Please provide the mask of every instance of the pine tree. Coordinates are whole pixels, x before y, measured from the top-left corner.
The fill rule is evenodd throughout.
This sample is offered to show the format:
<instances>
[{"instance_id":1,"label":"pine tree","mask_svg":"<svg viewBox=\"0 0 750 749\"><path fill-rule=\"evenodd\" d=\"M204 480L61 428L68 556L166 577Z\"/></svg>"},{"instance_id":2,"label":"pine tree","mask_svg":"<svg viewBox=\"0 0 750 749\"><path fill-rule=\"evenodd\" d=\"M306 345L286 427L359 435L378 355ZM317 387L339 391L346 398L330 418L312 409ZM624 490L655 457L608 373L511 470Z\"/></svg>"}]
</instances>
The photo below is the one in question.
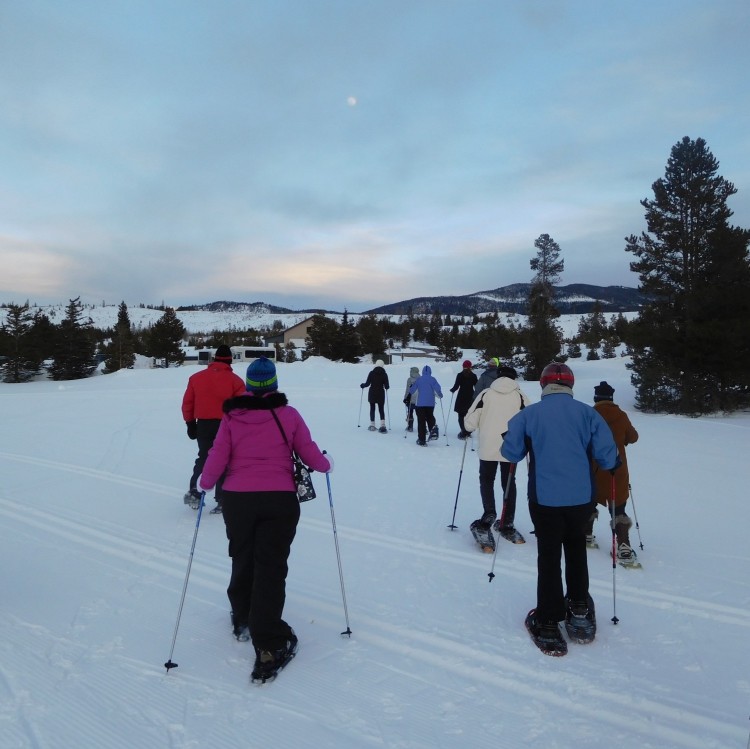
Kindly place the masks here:
<instances>
[{"instance_id":1,"label":"pine tree","mask_svg":"<svg viewBox=\"0 0 750 749\"><path fill-rule=\"evenodd\" d=\"M524 378L528 380L538 380L542 370L552 360L562 360L560 353L563 339L561 331L553 321L561 315L554 304L554 287L564 269L564 260L560 259L560 249L556 242L547 234L542 234L534 243L538 253L530 262L530 268L536 272L531 284L528 303L528 323L522 334L526 353Z\"/></svg>"},{"instance_id":2,"label":"pine tree","mask_svg":"<svg viewBox=\"0 0 750 749\"><path fill-rule=\"evenodd\" d=\"M334 320L329 318L322 314L314 315L305 340L306 346L307 356L321 356L335 361L339 324Z\"/></svg>"},{"instance_id":3,"label":"pine tree","mask_svg":"<svg viewBox=\"0 0 750 749\"><path fill-rule=\"evenodd\" d=\"M361 346L361 353L365 355L370 355L374 361L380 358L384 358L386 347L386 342L381 328L375 315L369 314L361 317L357 325L357 330Z\"/></svg>"},{"instance_id":4,"label":"pine tree","mask_svg":"<svg viewBox=\"0 0 750 749\"><path fill-rule=\"evenodd\" d=\"M349 319L348 312L345 309L337 336L335 356L337 360L349 363L357 363L359 360L359 355L361 347L359 333ZM384 343L383 343L380 354L384 351Z\"/></svg>"},{"instance_id":5,"label":"pine tree","mask_svg":"<svg viewBox=\"0 0 750 749\"><path fill-rule=\"evenodd\" d=\"M642 312L628 333L633 350L632 379L636 388L637 404L644 411L695 414L739 408L750 403L750 265L748 258L750 231L728 225L732 213L726 202L738 190L717 173L719 164L701 138L694 141L685 137L672 148L664 176L652 184L655 200L643 199L648 232L626 238L626 250L638 258L629 265L639 275L640 287L646 299Z\"/></svg>"},{"instance_id":6,"label":"pine tree","mask_svg":"<svg viewBox=\"0 0 750 749\"><path fill-rule=\"evenodd\" d=\"M150 329L146 335L148 355L158 360L163 360L164 366L168 367L172 364L182 364L185 358L185 354L182 348L182 341L186 332L184 327L173 308L167 307L162 315Z\"/></svg>"},{"instance_id":7,"label":"pine tree","mask_svg":"<svg viewBox=\"0 0 750 749\"><path fill-rule=\"evenodd\" d=\"M78 297L69 301L65 317L54 330L54 339L52 343L52 362L48 368L51 378L55 381L81 379L90 376L97 366L95 355L96 347L91 319L83 320L83 306Z\"/></svg>"},{"instance_id":8,"label":"pine tree","mask_svg":"<svg viewBox=\"0 0 750 749\"><path fill-rule=\"evenodd\" d=\"M113 330L110 342L104 346L104 373L111 373L124 368L132 368L135 362L135 339L129 317L126 303L122 301L118 309L118 316L116 324Z\"/></svg>"},{"instance_id":9,"label":"pine tree","mask_svg":"<svg viewBox=\"0 0 750 749\"><path fill-rule=\"evenodd\" d=\"M36 344L34 333L35 315L30 312L28 301L22 305L12 303L7 305L6 321L0 329L0 337L2 341L0 352L5 358L0 367L4 382L15 383L27 382L40 372L44 355Z\"/></svg>"}]
</instances>

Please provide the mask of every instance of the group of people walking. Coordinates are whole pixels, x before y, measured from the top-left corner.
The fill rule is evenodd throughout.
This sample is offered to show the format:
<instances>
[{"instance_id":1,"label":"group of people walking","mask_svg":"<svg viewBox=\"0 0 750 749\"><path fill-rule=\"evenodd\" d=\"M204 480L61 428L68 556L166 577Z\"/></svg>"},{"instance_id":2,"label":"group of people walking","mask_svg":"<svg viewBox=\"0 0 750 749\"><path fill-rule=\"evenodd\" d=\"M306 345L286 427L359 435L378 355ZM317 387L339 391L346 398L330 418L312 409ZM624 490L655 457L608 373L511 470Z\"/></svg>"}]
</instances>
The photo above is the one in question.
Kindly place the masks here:
<instances>
[{"instance_id":1,"label":"group of people walking","mask_svg":"<svg viewBox=\"0 0 750 749\"><path fill-rule=\"evenodd\" d=\"M594 390L594 408L573 398L574 376L568 365L554 361L541 372L542 399L534 404L519 387L515 370L494 358L477 378L470 360L464 361L452 387L462 440L478 433L479 489L483 514L471 525L495 532L517 544L525 541L514 525L517 495L514 466L527 459L529 511L537 541L537 601L525 620L528 631L543 651L557 656L568 650L558 625L562 620L571 640L590 643L596 633L595 604L590 596L586 544L592 540L598 504L608 508L616 535L618 559L634 557L627 532L632 523L625 510L629 489L625 446L639 439L625 412L613 403L614 388L603 380ZM233 567L228 589L234 635L240 640L252 640L256 655L253 675L263 678L294 655L298 639L283 617L288 557L300 515L292 469L292 452L313 469L327 474L333 470L333 459L317 447L301 415L279 391L275 363L262 357L249 365L244 383L231 369L231 349L221 345L208 368L190 376L181 407L189 438L198 440L198 452L184 501L197 508L204 492L216 488L217 510L223 513ZM407 430L412 431L416 414L418 446L439 437L433 408L444 394L429 365L411 368L404 395ZM370 429L376 429L376 412L380 419L380 431L386 431L385 402L390 383L382 360L378 360L361 388L369 388ZM502 497L500 515L494 489L499 468ZM565 557L564 585L560 558Z\"/></svg>"}]
</instances>

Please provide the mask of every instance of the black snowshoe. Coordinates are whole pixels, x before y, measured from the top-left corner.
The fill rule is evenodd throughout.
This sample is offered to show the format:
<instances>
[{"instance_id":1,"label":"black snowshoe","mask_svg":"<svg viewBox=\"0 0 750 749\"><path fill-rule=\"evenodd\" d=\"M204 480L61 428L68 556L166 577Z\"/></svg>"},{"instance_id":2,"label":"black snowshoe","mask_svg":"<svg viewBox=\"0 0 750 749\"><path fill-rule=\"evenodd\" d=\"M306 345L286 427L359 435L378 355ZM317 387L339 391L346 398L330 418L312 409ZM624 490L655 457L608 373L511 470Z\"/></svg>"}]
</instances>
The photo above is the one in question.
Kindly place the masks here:
<instances>
[{"instance_id":1,"label":"black snowshoe","mask_svg":"<svg viewBox=\"0 0 750 749\"><path fill-rule=\"evenodd\" d=\"M508 525L500 526L500 520L498 520L493 527L496 532L505 539L514 544L525 544L525 539L521 533L512 525Z\"/></svg>"},{"instance_id":2,"label":"black snowshoe","mask_svg":"<svg viewBox=\"0 0 750 749\"><path fill-rule=\"evenodd\" d=\"M495 540L491 530L493 521L495 520L495 515L491 513L485 513L481 518L472 522L470 526L471 533L483 552L488 553L494 553L495 549Z\"/></svg>"},{"instance_id":3,"label":"black snowshoe","mask_svg":"<svg viewBox=\"0 0 750 749\"><path fill-rule=\"evenodd\" d=\"M580 644L587 644L594 640L596 632L596 625L595 608L593 600L589 594L586 602L572 602L566 597L565 601L566 609L565 628L567 633L571 640Z\"/></svg>"},{"instance_id":4,"label":"black snowshoe","mask_svg":"<svg viewBox=\"0 0 750 749\"><path fill-rule=\"evenodd\" d=\"M439 438L439 430L437 424L430 429L428 440L432 441L440 439Z\"/></svg>"},{"instance_id":5,"label":"black snowshoe","mask_svg":"<svg viewBox=\"0 0 750 749\"><path fill-rule=\"evenodd\" d=\"M525 621L526 628L529 633L534 644L546 655L558 657L567 654L567 644L561 632L557 622L547 622L543 623L538 620L536 616L536 609L532 609L528 614Z\"/></svg>"},{"instance_id":6,"label":"black snowshoe","mask_svg":"<svg viewBox=\"0 0 750 749\"><path fill-rule=\"evenodd\" d=\"M256 650L256 658L251 677L251 682L262 684L274 680L278 674L294 657L297 651L298 640L294 633L292 632L284 647L277 650Z\"/></svg>"}]
</instances>

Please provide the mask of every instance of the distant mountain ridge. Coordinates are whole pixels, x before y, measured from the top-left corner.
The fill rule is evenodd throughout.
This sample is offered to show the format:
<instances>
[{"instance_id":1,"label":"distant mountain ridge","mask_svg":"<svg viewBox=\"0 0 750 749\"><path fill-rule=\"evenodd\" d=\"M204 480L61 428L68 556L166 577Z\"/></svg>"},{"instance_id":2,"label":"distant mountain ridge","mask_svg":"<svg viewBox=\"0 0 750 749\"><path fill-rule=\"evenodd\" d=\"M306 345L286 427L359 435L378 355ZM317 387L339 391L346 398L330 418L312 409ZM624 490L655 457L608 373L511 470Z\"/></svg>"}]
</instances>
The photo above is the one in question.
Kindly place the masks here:
<instances>
[{"instance_id":1,"label":"distant mountain ridge","mask_svg":"<svg viewBox=\"0 0 750 749\"><path fill-rule=\"evenodd\" d=\"M443 314L472 315L476 313L501 312L525 314L531 283L520 283L460 296L420 297L375 308L366 312L374 314L410 314L421 315L439 312ZM561 314L588 314L598 302L603 313L639 311L644 301L643 294L636 288L621 286L609 286L605 287L587 284L571 284L564 286L555 287L555 304Z\"/></svg>"},{"instance_id":2,"label":"distant mountain ridge","mask_svg":"<svg viewBox=\"0 0 750 749\"><path fill-rule=\"evenodd\" d=\"M454 315L471 315L478 313L502 312L524 314L531 284L519 283L460 296L419 297L385 305L358 313L350 310L350 314L413 315L429 315L435 312ZM561 314L589 314L598 301L603 313L639 311L645 299L637 288L621 286L599 286L587 284L571 284L555 288L555 303ZM257 314L342 314L333 310L315 309L294 310L260 302L247 303L243 302L217 301L201 305L179 306L176 311L195 312L225 312L238 311Z\"/></svg>"}]
</instances>

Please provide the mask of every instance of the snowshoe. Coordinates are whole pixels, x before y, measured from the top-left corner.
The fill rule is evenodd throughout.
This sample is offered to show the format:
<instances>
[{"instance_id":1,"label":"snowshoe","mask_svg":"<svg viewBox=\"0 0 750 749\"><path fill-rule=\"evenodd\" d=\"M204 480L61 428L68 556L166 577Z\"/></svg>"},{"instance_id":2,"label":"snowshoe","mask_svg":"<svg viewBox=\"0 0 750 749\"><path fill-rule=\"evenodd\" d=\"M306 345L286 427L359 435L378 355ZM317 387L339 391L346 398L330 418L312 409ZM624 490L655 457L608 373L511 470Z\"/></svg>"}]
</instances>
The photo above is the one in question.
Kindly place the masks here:
<instances>
[{"instance_id":1,"label":"snowshoe","mask_svg":"<svg viewBox=\"0 0 750 749\"><path fill-rule=\"evenodd\" d=\"M377 429L374 423L368 427L368 431L377 431Z\"/></svg>"},{"instance_id":2,"label":"snowshoe","mask_svg":"<svg viewBox=\"0 0 750 749\"><path fill-rule=\"evenodd\" d=\"M278 674L289 662L296 655L298 643L298 640L294 633L292 632L284 647L275 651L267 650L256 650L256 660L251 675L251 682L262 684L274 680Z\"/></svg>"},{"instance_id":3,"label":"snowshoe","mask_svg":"<svg viewBox=\"0 0 750 749\"><path fill-rule=\"evenodd\" d=\"M200 506L201 502L201 492L196 489L191 489L187 492L186 492L183 498L184 504L189 505L191 509L197 510Z\"/></svg>"},{"instance_id":4,"label":"snowshoe","mask_svg":"<svg viewBox=\"0 0 750 749\"><path fill-rule=\"evenodd\" d=\"M414 424L410 423L408 425L407 423L406 431L409 432L413 432L413 425Z\"/></svg>"},{"instance_id":5,"label":"snowshoe","mask_svg":"<svg viewBox=\"0 0 750 749\"><path fill-rule=\"evenodd\" d=\"M431 441L440 439L439 438L439 430L437 424L430 429L428 440L429 439Z\"/></svg>"},{"instance_id":6,"label":"snowshoe","mask_svg":"<svg viewBox=\"0 0 750 749\"><path fill-rule=\"evenodd\" d=\"M385 426L381 426L378 431L381 433L385 434L388 431L386 427Z\"/></svg>"},{"instance_id":7,"label":"snowshoe","mask_svg":"<svg viewBox=\"0 0 750 749\"><path fill-rule=\"evenodd\" d=\"M622 568L639 569L643 567L638 560L635 551L627 544L623 543L618 546L616 554L617 558L617 562Z\"/></svg>"},{"instance_id":8,"label":"snowshoe","mask_svg":"<svg viewBox=\"0 0 750 749\"><path fill-rule=\"evenodd\" d=\"M484 553L494 553L495 549L495 541L491 529L492 521L487 522L482 519L478 519L471 523L470 528L472 535Z\"/></svg>"},{"instance_id":9,"label":"snowshoe","mask_svg":"<svg viewBox=\"0 0 750 749\"><path fill-rule=\"evenodd\" d=\"M217 503L215 507L210 510L210 514L221 514L223 513L223 509L221 503Z\"/></svg>"},{"instance_id":10,"label":"snowshoe","mask_svg":"<svg viewBox=\"0 0 750 749\"><path fill-rule=\"evenodd\" d=\"M565 601L566 609L565 628L567 633L571 640L580 644L587 644L594 640L596 632L596 625L595 608L593 600L589 594L586 602L572 602L566 597Z\"/></svg>"},{"instance_id":11,"label":"snowshoe","mask_svg":"<svg viewBox=\"0 0 750 749\"><path fill-rule=\"evenodd\" d=\"M426 440L417 439L416 444L420 446L427 446L427 444Z\"/></svg>"},{"instance_id":12,"label":"snowshoe","mask_svg":"<svg viewBox=\"0 0 750 749\"><path fill-rule=\"evenodd\" d=\"M533 642L544 654L557 657L567 654L567 644L559 628L557 622L549 622L543 623L538 620L536 616L536 609L532 609L528 614L525 620L525 626L530 635Z\"/></svg>"},{"instance_id":13,"label":"snowshoe","mask_svg":"<svg viewBox=\"0 0 750 749\"><path fill-rule=\"evenodd\" d=\"M501 536L510 542L516 544L524 544L525 540L522 534L512 525L500 526L500 521L498 520L493 527L499 534Z\"/></svg>"},{"instance_id":14,"label":"snowshoe","mask_svg":"<svg viewBox=\"0 0 750 749\"><path fill-rule=\"evenodd\" d=\"M587 548L592 549L598 549L600 544L596 541L596 537L592 534L593 535L586 535L586 544Z\"/></svg>"}]
</instances>

